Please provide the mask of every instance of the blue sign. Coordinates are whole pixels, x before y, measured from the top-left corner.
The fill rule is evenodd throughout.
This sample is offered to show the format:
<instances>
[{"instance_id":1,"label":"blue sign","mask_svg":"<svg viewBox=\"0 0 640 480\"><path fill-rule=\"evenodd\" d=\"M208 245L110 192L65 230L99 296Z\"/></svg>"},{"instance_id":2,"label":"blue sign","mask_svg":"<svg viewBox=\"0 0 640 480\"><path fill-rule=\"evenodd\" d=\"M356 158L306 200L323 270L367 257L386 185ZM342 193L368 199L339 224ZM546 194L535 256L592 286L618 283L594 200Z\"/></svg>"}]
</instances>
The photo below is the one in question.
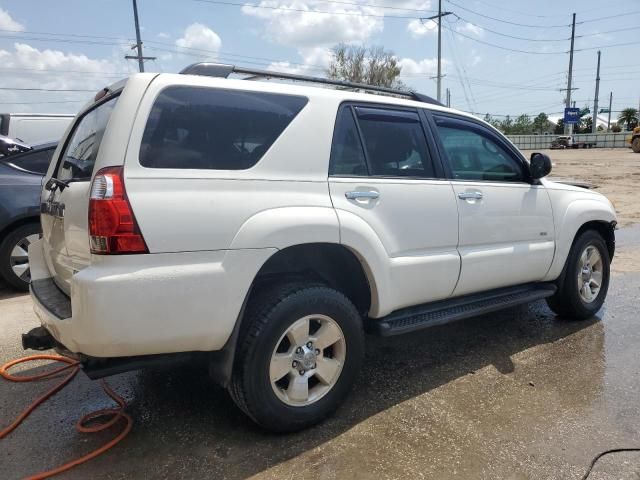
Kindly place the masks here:
<instances>
[{"instance_id":1,"label":"blue sign","mask_svg":"<svg viewBox=\"0 0 640 480\"><path fill-rule=\"evenodd\" d=\"M580 108L565 108L564 113L564 124L575 124L579 123L580 119Z\"/></svg>"}]
</instances>

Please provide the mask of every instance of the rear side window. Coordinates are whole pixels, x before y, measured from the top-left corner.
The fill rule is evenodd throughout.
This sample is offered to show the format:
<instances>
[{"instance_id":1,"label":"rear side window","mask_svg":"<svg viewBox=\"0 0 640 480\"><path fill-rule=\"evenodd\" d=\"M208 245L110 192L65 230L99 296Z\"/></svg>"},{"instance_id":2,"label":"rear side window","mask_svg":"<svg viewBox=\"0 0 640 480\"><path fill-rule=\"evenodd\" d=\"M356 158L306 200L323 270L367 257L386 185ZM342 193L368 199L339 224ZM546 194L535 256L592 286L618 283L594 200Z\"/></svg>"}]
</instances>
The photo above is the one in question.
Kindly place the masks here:
<instances>
[{"instance_id":1,"label":"rear side window","mask_svg":"<svg viewBox=\"0 0 640 480\"><path fill-rule=\"evenodd\" d=\"M119 97L114 97L89 111L82 116L72 131L63 152L56 176L60 180L90 180L98 152L108 121Z\"/></svg>"},{"instance_id":2,"label":"rear side window","mask_svg":"<svg viewBox=\"0 0 640 480\"><path fill-rule=\"evenodd\" d=\"M47 171L53 154L56 148L54 147L47 149L34 151L19 155L18 155L13 158L8 159L8 163L12 164L19 168L30 172L44 175Z\"/></svg>"},{"instance_id":3,"label":"rear side window","mask_svg":"<svg viewBox=\"0 0 640 480\"><path fill-rule=\"evenodd\" d=\"M144 131L139 157L141 166L152 168L236 170L248 169L256 164L306 104L308 100L303 97L260 92L253 92L197 87L174 86L162 91L154 104Z\"/></svg>"},{"instance_id":4,"label":"rear side window","mask_svg":"<svg viewBox=\"0 0 640 480\"><path fill-rule=\"evenodd\" d=\"M417 112L355 107L372 175L377 176L434 178L435 174L433 164L430 157L425 135Z\"/></svg>"}]
</instances>

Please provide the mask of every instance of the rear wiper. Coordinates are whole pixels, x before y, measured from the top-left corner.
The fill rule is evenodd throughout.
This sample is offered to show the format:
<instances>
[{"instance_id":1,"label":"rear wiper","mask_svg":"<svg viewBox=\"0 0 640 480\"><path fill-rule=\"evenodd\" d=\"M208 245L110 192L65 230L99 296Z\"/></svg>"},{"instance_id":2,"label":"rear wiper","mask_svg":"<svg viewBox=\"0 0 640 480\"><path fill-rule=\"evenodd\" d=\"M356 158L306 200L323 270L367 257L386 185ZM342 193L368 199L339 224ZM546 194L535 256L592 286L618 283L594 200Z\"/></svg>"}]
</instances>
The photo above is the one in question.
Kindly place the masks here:
<instances>
[{"instance_id":1,"label":"rear wiper","mask_svg":"<svg viewBox=\"0 0 640 480\"><path fill-rule=\"evenodd\" d=\"M53 177L47 181L45 185L45 189L49 191L53 191L58 188L59 188L61 193L69 184L67 182L57 179Z\"/></svg>"}]
</instances>

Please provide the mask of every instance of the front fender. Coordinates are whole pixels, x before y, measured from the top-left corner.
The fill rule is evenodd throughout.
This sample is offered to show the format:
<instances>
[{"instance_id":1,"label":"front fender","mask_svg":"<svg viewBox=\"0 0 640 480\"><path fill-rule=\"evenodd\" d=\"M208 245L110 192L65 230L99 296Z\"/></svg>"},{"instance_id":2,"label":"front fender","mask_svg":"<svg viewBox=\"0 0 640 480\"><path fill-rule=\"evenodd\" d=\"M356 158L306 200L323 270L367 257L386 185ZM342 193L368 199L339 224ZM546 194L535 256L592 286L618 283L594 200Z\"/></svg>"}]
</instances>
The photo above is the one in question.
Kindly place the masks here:
<instances>
[{"instance_id":1,"label":"front fender","mask_svg":"<svg viewBox=\"0 0 640 480\"><path fill-rule=\"evenodd\" d=\"M552 264L544 280L549 281L557 279L562 272L565 263L576 235L580 228L587 223L595 221L604 222L608 224L616 221L615 211L612 205L605 197L597 198L577 198L566 203L566 206L557 211L558 205L554 205L554 215L556 223L556 248Z\"/></svg>"}]
</instances>

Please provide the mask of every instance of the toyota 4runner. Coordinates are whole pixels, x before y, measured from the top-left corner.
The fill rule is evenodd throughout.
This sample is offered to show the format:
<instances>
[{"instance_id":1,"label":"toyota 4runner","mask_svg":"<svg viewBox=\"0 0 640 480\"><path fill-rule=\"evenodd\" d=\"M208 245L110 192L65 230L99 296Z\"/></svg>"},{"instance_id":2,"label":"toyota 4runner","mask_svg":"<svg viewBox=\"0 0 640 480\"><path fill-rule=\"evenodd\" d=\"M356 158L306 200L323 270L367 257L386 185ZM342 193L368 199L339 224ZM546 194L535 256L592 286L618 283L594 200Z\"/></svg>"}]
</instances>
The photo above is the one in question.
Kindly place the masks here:
<instances>
[{"instance_id":1,"label":"toyota 4runner","mask_svg":"<svg viewBox=\"0 0 640 480\"><path fill-rule=\"evenodd\" d=\"M615 211L610 202L597 192L544 180L552 167L548 156L535 152L528 161L499 131L472 116L445 107L423 95L330 80L242 69L218 64L195 64L179 74L137 74L102 91L77 115L57 148L44 181L41 203L42 239L30 244L31 292L42 326L22 336L25 348L50 348L78 359L91 379L165 362L200 361L207 364L214 379L227 388L239 407L262 427L277 431L292 431L314 424L330 414L344 399L357 374L364 354L365 331L381 335L400 334L544 298L560 318L585 319L597 313L606 297L614 248Z\"/></svg>"}]
</instances>

